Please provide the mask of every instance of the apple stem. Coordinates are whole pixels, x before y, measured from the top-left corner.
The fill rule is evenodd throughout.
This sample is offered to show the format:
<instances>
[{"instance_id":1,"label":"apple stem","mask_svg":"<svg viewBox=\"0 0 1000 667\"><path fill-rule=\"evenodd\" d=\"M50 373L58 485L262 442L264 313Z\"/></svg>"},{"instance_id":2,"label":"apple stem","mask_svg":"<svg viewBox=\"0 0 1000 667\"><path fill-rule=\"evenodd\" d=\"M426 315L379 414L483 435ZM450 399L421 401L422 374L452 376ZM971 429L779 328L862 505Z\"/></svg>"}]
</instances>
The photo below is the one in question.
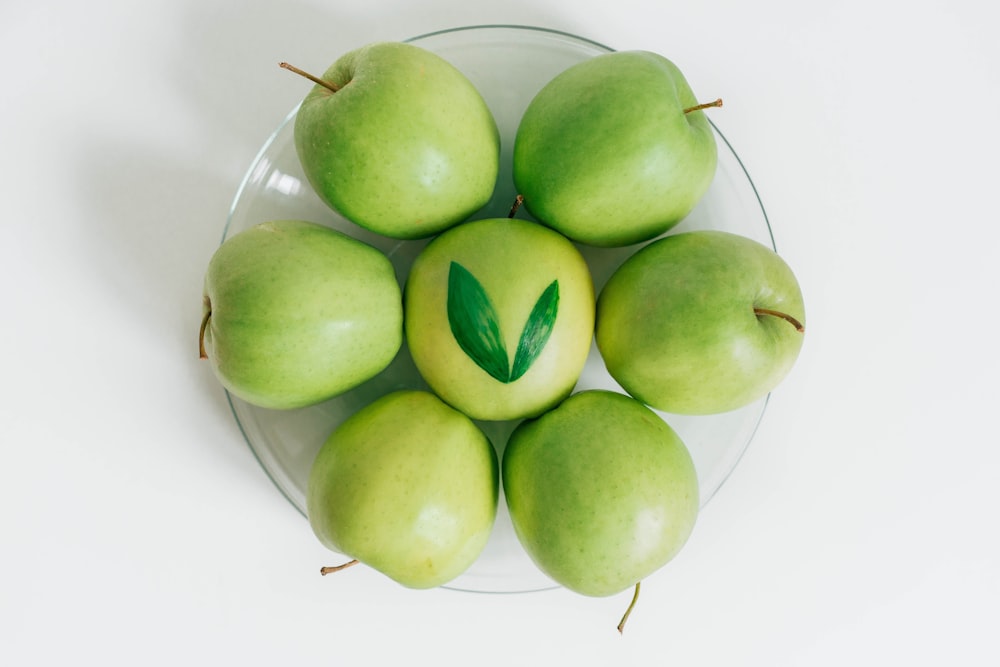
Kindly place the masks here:
<instances>
[{"instance_id":1,"label":"apple stem","mask_svg":"<svg viewBox=\"0 0 1000 667\"><path fill-rule=\"evenodd\" d=\"M789 314L770 309L754 307L754 312L757 316L766 315L778 317L785 320L794 326L799 333L804 333L804 325L798 320Z\"/></svg>"},{"instance_id":2,"label":"apple stem","mask_svg":"<svg viewBox=\"0 0 1000 667\"><path fill-rule=\"evenodd\" d=\"M699 104L685 109L683 111L684 114L709 108L714 107L723 107L723 102L721 98L719 98L711 102Z\"/></svg>"},{"instance_id":3,"label":"apple stem","mask_svg":"<svg viewBox=\"0 0 1000 667\"><path fill-rule=\"evenodd\" d=\"M337 572L355 565L359 563L358 559L353 559L340 565L334 566L325 566L320 569L320 574L325 576L325 575Z\"/></svg>"},{"instance_id":4,"label":"apple stem","mask_svg":"<svg viewBox=\"0 0 1000 667\"><path fill-rule=\"evenodd\" d=\"M207 359L208 357L206 350L204 341L205 335L212 314L210 305L209 306L204 314L200 325L199 336L199 359ZM209 304L209 303L206 297L206 304Z\"/></svg>"},{"instance_id":5,"label":"apple stem","mask_svg":"<svg viewBox=\"0 0 1000 667\"><path fill-rule=\"evenodd\" d=\"M620 622L617 627L620 634L623 634L624 626L635 606L639 596L641 582L637 582L635 585L633 597Z\"/></svg>"},{"instance_id":6,"label":"apple stem","mask_svg":"<svg viewBox=\"0 0 1000 667\"><path fill-rule=\"evenodd\" d=\"M509 212L508 218L513 218L520 207L523 203L524 199L523 195L519 194L515 198L514 202Z\"/></svg>"},{"instance_id":7,"label":"apple stem","mask_svg":"<svg viewBox=\"0 0 1000 667\"><path fill-rule=\"evenodd\" d=\"M300 75L311 81L328 89L333 92L336 92L340 89L335 85L306 72L286 62L280 62L278 66Z\"/></svg>"}]
</instances>

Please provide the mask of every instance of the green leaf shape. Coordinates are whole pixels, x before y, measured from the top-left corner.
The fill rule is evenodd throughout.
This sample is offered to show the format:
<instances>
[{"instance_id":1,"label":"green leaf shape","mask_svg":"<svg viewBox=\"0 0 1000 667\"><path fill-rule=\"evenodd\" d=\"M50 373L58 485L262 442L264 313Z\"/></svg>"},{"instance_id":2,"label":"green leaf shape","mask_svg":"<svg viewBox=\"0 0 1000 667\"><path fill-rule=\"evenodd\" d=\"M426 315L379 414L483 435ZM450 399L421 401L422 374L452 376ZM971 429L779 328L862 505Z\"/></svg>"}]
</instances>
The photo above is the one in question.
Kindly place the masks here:
<instances>
[{"instance_id":1,"label":"green leaf shape","mask_svg":"<svg viewBox=\"0 0 1000 667\"><path fill-rule=\"evenodd\" d=\"M508 382L513 382L523 376L541 353L553 329L558 310L559 298L559 288L558 281L554 280L543 292L536 302L522 331Z\"/></svg>"},{"instance_id":2,"label":"green leaf shape","mask_svg":"<svg viewBox=\"0 0 1000 667\"><path fill-rule=\"evenodd\" d=\"M498 315L486 292L475 276L459 263L452 261L450 267L448 281L447 308L450 327L456 341L464 352L481 368L498 381L505 383L510 381L509 360L501 333Z\"/></svg>"}]
</instances>

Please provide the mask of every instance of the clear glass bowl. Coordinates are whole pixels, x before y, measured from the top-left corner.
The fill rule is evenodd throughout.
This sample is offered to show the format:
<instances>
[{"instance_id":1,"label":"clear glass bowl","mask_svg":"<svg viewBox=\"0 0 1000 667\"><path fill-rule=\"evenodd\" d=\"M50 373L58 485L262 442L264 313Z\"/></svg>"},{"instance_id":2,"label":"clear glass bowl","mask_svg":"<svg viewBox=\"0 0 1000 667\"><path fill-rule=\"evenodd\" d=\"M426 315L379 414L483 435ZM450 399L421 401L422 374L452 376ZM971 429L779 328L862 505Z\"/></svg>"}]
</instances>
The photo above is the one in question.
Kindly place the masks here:
<instances>
[{"instance_id":1,"label":"clear glass bowl","mask_svg":"<svg viewBox=\"0 0 1000 667\"><path fill-rule=\"evenodd\" d=\"M612 49L590 40L557 31L524 26L494 25L455 28L407 40L444 57L468 76L484 96L494 114L502 135L501 177L491 202L472 218L507 216L516 195L511 175L512 144L521 115L533 96L553 77L571 65ZM426 388L404 346L395 361L378 376L347 393L316 406L292 411L273 411L252 406L230 395L231 408L248 444L271 480L304 517L306 481L313 458L334 428L347 417L383 394L399 388ZM313 193L300 167L293 143L294 108L262 147L237 192L222 239L266 220L295 218L323 223L377 246L391 258L402 286L412 261L428 241L396 241L367 232L333 212ZM718 415L697 417L660 414L681 436L691 451L699 476L702 506L707 503L734 469L751 440L766 408L767 397L738 410ZM754 185L735 151L716 127L719 150L718 170L712 186L696 209L670 233L698 229L719 229L737 233L774 247L770 226ZM447 588L483 592L524 592L552 588L556 585L536 568L518 543L501 495L494 532L482 556L462 575L448 584ZM592 269L596 290L601 288L613 271L639 246L608 250L580 246ZM623 391L608 374L594 346L577 389L602 388ZM516 422L480 423L500 454ZM517 216L531 219L523 206ZM303 97L310 84L303 82Z\"/></svg>"}]
</instances>

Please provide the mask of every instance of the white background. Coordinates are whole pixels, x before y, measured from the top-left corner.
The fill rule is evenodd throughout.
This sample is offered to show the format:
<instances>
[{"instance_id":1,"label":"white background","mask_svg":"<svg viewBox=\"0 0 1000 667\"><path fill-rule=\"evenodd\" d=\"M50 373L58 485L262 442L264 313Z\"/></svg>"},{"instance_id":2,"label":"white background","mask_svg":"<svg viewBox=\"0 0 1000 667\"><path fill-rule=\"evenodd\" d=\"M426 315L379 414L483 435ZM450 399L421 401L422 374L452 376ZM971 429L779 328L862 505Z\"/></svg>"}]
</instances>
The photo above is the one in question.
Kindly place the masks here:
<instances>
[{"instance_id":1,"label":"white background","mask_svg":"<svg viewBox=\"0 0 1000 667\"><path fill-rule=\"evenodd\" d=\"M516 0L512 2L129 1L60 2L5 0L0 5L0 584L0 663L13 666L92 663L110 665L517 664L810 665L997 665L1000 585L997 315L1000 59L990 3L967 0L841 3ZM480 22L528 24L570 31L618 48L661 51L690 73L696 92L727 102L713 117L743 157L767 206L779 251L796 270L807 301L809 331L799 363L773 396L762 427L735 474L709 504L683 554L648 580L624 637L613 629L631 594L591 600L562 590L509 596L408 590L360 568L334 581L316 574L327 553L263 473L241 438L219 386L195 351L204 267L217 244L232 196L261 143L303 94L302 82L275 67L280 59L322 68L350 47Z\"/></svg>"}]
</instances>

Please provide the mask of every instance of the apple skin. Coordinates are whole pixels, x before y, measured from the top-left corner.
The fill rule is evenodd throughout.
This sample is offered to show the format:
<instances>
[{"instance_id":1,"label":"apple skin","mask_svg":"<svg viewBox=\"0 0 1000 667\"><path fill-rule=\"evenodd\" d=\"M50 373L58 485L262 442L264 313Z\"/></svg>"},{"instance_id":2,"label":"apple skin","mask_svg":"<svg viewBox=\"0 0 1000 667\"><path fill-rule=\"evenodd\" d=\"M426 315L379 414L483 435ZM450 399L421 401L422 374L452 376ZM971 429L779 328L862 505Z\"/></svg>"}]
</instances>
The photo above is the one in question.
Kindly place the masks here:
<instances>
[{"instance_id":1,"label":"apple skin","mask_svg":"<svg viewBox=\"0 0 1000 667\"><path fill-rule=\"evenodd\" d=\"M499 166L499 131L490 110L472 83L448 61L422 48L405 43L379 42L345 53L320 77L340 88L337 93L317 84L302 102L295 118L294 141L305 175L321 199L346 218L371 231L394 238L409 239L428 237L465 219L488 202L496 185Z\"/></svg>"},{"instance_id":2,"label":"apple skin","mask_svg":"<svg viewBox=\"0 0 1000 667\"><path fill-rule=\"evenodd\" d=\"M204 281L204 351L222 385L237 397L257 406L275 409L299 408L324 401L368 380L390 364L403 343L401 288L389 260L379 250L330 228L314 223L295 220L281 220L257 224L225 240L210 260Z\"/></svg>"},{"instance_id":3,"label":"apple skin","mask_svg":"<svg viewBox=\"0 0 1000 667\"><path fill-rule=\"evenodd\" d=\"M680 414L712 414L736 409L766 395L785 377L795 363L803 343L805 316L802 292L790 267L770 248L748 238L728 232L705 230L666 236L645 246L620 266L602 289L597 306L596 343L610 375L632 396L661 411ZM788 314L804 326L802 332L784 318L755 312L758 307Z\"/></svg>"},{"instance_id":4,"label":"apple skin","mask_svg":"<svg viewBox=\"0 0 1000 667\"><path fill-rule=\"evenodd\" d=\"M518 125L513 154L513 178L528 210L538 219L576 241L595 246L622 246L648 240L672 228L694 208L711 184L717 165L717 147L711 125L701 110L685 114L683 110L699 104L680 70L668 59L647 51L627 51L599 55L568 68L549 82L531 101Z\"/></svg>"},{"instance_id":5,"label":"apple skin","mask_svg":"<svg viewBox=\"0 0 1000 667\"><path fill-rule=\"evenodd\" d=\"M502 483L515 534L536 565L554 581L571 590L589 596L609 596L631 587L670 561L679 552L691 534L698 515L699 493L696 471L687 448L671 427L651 410L625 394L603 390L590 390L574 394L553 410L536 419L523 421L510 436L502 459Z\"/></svg>"},{"instance_id":6,"label":"apple skin","mask_svg":"<svg viewBox=\"0 0 1000 667\"><path fill-rule=\"evenodd\" d=\"M443 585L465 571L476 560L488 541L496 515L499 487L497 454L488 439L472 421L427 391L402 390L385 395L354 414L336 428L319 452L311 468L307 488L307 515L315 535L326 547L364 563L405 586L412 588L428 588Z\"/></svg>"},{"instance_id":7,"label":"apple skin","mask_svg":"<svg viewBox=\"0 0 1000 667\"><path fill-rule=\"evenodd\" d=\"M569 240L544 226L525 220L498 218L468 222L448 230L429 243L415 260L404 288L404 324L409 351L420 374L439 396L474 419L497 421L538 415L569 395L580 376L593 342L595 295L589 269L582 255ZM499 334L512 358L538 297L557 280L559 291L558 308L550 335L527 371L514 381L503 382L483 369L459 343L449 317L451 264L458 263L480 282L499 316ZM502 365L510 367L513 359Z\"/></svg>"}]
</instances>

